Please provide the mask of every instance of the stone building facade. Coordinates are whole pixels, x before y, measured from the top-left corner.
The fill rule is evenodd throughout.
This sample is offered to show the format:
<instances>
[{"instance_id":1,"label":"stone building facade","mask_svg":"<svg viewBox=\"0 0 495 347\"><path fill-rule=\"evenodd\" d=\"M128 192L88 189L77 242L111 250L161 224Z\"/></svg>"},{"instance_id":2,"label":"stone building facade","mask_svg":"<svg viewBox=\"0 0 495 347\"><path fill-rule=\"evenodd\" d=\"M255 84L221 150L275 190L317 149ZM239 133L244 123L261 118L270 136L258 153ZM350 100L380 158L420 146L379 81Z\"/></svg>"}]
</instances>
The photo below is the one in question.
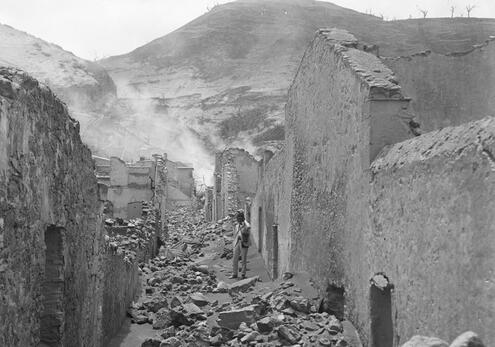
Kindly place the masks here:
<instances>
[{"instance_id":1,"label":"stone building facade","mask_svg":"<svg viewBox=\"0 0 495 347\"><path fill-rule=\"evenodd\" d=\"M102 200L110 202L112 211L111 215L116 218L120 218L129 219L141 217L142 213L142 203L149 201L156 201L158 209L165 212L167 185L167 178L165 166L166 156L158 155L154 155L152 159L140 158L140 160L132 163L127 163L117 157L105 158L95 156L93 157L96 167L96 173L101 190L100 193Z\"/></svg>"},{"instance_id":2,"label":"stone building facade","mask_svg":"<svg viewBox=\"0 0 495 347\"><path fill-rule=\"evenodd\" d=\"M465 329L476 331L489 345L495 343L493 310L495 249L493 203L495 196L493 147L495 143L495 119L490 118L420 135L416 113L399 85L393 72L375 56L359 50L357 41L348 33L338 30L320 30L308 48L290 90L286 111L286 137L284 149L274 154L267 152L261 163L256 195L252 208L252 235L274 278L285 271L309 273L333 310L351 320L360 332L365 345L377 347L400 346L414 334L433 335L450 341Z\"/></svg>"},{"instance_id":3,"label":"stone building facade","mask_svg":"<svg viewBox=\"0 0 495 347\"><path fill-rule=\"evenodd\" d=\"M167 159L165 164L167 169L167 186L168 208L172 209L177 206L192 206L196 191L195 190L194 169L191 165L180 162L175 162Z\"/></svg>"}]
</instances>

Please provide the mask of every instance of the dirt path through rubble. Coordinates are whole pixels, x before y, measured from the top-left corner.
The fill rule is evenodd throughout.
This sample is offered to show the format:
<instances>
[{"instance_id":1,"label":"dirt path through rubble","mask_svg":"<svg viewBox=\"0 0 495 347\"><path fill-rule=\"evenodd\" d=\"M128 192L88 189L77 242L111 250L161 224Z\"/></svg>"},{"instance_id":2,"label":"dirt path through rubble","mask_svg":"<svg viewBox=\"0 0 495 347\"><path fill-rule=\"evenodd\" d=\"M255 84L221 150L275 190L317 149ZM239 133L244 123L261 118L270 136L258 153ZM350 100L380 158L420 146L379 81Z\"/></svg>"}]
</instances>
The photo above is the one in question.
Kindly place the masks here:
<instances>
[{"instance_id":1,"label":"dirt path through rubble","mask_svg":"<svg viewBox=\"0 0 495 347\"><path fill-rule=\"evenodd\" d=\"M282 346L286 345L315 346L362 346L350 322L342 322L326 312L318 313L320 299L306 274L290 274L283 279L272 281L256 248L251 246L248 253L248 271L246 280L229 279L232 267L232 233L227 222L207 224L196 218L188 219L194 212L178 211L173 221L169 240L158 256L147 264L142 264L142 292L138 300L129 310L130 317L120 331L107 346L114 347L248 346Z\"/></svg>"}]
</instances>

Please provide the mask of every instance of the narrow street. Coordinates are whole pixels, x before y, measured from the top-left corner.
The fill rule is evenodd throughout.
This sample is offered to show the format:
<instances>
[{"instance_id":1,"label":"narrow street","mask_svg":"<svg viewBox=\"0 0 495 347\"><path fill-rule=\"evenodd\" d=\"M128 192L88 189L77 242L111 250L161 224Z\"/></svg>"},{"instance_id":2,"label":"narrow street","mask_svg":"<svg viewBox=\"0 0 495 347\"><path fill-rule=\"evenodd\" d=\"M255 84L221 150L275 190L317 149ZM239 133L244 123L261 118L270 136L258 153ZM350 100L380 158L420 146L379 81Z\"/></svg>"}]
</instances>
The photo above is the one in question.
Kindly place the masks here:
<instances>
[{"instance_id":1,"label":"narrow street","mask_svg":"<svg viewBox=\"0 0 495 347\"><path fill-rule=\"evenodd\" d=\"M321 300L304 274L284 274L283 279L272 282L255 247L249 248L247 279L229 279L232 267L232 224L226 219L219 223L206 224L197 212L181 208L170 215L169 241L161 249L159 255L148 264L142 264L142 289L140 297L128 311L129 316L118 335L110 342L109 347L200 346L242 345L271 346L296 345L307 346L361 346L354 329L347 321L342 322L326 312L318 313Z\"/></svg>"}]
</instances>

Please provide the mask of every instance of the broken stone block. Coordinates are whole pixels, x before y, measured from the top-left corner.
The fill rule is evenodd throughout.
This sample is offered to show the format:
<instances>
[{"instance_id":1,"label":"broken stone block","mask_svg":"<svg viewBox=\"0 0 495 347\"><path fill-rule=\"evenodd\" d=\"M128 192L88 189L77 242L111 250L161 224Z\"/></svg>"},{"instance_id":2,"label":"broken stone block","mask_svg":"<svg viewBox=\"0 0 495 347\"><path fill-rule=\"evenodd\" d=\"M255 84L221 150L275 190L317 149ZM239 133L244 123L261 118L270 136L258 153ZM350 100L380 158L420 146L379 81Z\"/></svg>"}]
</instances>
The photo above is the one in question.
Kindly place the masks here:
<instances>
[{"instance_id":1,"label":"broken stone block","mask_svg":"<svg viewBox=\"0 0 495 347\"><path fill-rule=\"evenodd\" d=\"M241 309L234 310L228 311L220 312L217 322L220 327L224 327L230 329L234 329L232 330L238 329L239 325L244 322L250 324L255 322L256 318L256 311L254 306L248 306Z\"/></svg>"},{"instance_id":2,"label":"broken stone block","mask_svg":"<svg viewBox=\"0 0 495 347\"><path fill-rule=\"evenodd\" d=\"M174 308L178 306L182 306L182 303L178 297L175 296L171 299L170 304L170 308Z\"/></svg>"},{"instance_id":3,"label":"broken stone block","mask_svg":"<svg viewBox=\"0 0 495 347\"><path fill-rule=\"evenodd\" d=\"M343 330L343 328L341 322L334 316L330 316L327 325L327 329L330 333L334 335L342 332Z\"/></svg>"},{"instance_id":4,"label":"broken stone block","mask_svg":"<svg viewBox=\"0 0 495 347\"><path fill-rule=\"evenodd\" d=\"M210 274L209 270L207 265L192 265L191 268L192 271L196 271L207 275Z\"/></svg>"},{"instance_id":5,"label":"broken stone block","mask_svg":"<svg viewBox=\"0 0 495 347\"><path fill-rule=\"evenodd\" d=\"M141 347L160 347L161 345L161 340L156 338L147 338L141 345Z\"/></svg>"},{"instance_id":6,"label":"broken stone block","mask_svg":"<svg viewBox=\"0 0 495 347\"><path fill-rule=\"evenodd\" d=\"M190 298L195 305L200 306L204 306L208 304L209 302L207 298L201 293L194 293L190 295Z\"/></svg>"},{"instance_id":7,"label":"broken stone block","mask_svg":"<svg viewBox=\"0 0 495 347\"><path fill-rule=\"evenodd\" d=\"M288 342L293 345L297 343L301 338L301 336L298 331L294 327L286 325L283 325L279 327L277 332L279 337L286 340Z\"/></svg>"},{"instance_id":8,"label":"broken stone block","mask_svg":"<svg viewBox=\"0 0 495 347\"><path fill-rule=\"evenodd\" d=\"M210 338L210 345L213 346L221 346L223 342L222 335L220 334L218 334Z\"/></svg>"},{"instance_id":9,"label":"broken stone block","mask_svg":"<svg viewBox=\"0 0 495 347\"><path fill-rule=\"evenodd\" d=\"M307 299L302 297L298 297L293 299L289 301L289 306L295 310L301 312L308 314L311 312L311 302Z\"/></svg>"},{"instance_id":10,"label":"broken stone block","mask_svg":"<svg viewBox=\"0 0 495 347\"><path fill-rule=\"evenodd\" d=\"M178 347L182 346L182 344L180 340L178 338L174 337L171 337L167 339L163 341L162 341L159 347Z\"/></svg>"},{"instance_id":11,"label":"broken stone block","mask_svg":"<svg viewBox=\"0 0 495 347\"><path fill-rule=\"evenodd\" d=\"M317 324L310 321L304 320L301 324L302 329L309 331L314 331L319 329L319 326Z\"/></svg>"},{"instance_id":12,"label":"broken stone block","mask_svg":"<svg viewBox=\"0 0 495 347\"><path fill-rule=\"evenodd\" d=\"M271 318L270 317L266 317L262 319L257 321L256 324L259 332L262 333L267 333L273 330L274 324Z\"/></svg>"},{"instance_id":13,"label":"broken stone block","mask_svg":"<svg viewBox=\"0 0 495 347\"><path fill-rule=\"evenodd\" d=\"M485 346L482 341L477 334L471 331L469 331L464 333L459 336L451 343L450 347L485 347Z\"/></svg>"},{"instance_id":14,"label":"broken stone block","mask_svg":"<svg viewBox=\"0 0 495 347\"><path fill-rule=\"evenodd\" d=\"M155 318L153 322L153 329L163 329L169 326L171 323L169 310L166 308L161 308L156 314Z\"/></svg>"},{"instance_id":15,"label":"broken stone block","mask_svg":"<svg viewBox=\"0 0 495 347\"><path fill-rule=\"evenodd\" d=\"M164 330L160 335L162 338L166 339L170 337L172 337L176 335L176 331L174 326L170 326Z\"/></svg>"},{"instance_id":16,"label":"broken stone block","mask_svg":"<svg viewBox=\"0 0 495 347\"><path fill-rule=\"evenodd\" d=\"M239 292L248 290L251 287L257 282L259 281L259 276L254 276L256 277L253 277L238 281L234 283L229 286L229 291L232 292Z\"/></svg>"},{"instance_id":17,"label":"broken stone block","mask_svg":"<svg viewBox=\"0 0 495 347\"><path fill-rule=\"evenodd\" d=\"M248 343L256 340L259 335L260 334L256 331L251 331L251 332L247 334L243 337L241 339L241 343Z\"/></svg>"},{"instance_id":18,"label":"broken stone block","mask_svg":"<svg viewBox=\"0 0 495 347\"><path fill-rule=\"evenodd\" d=\"M143 307L147 310L151 312L155 313L162 308L166 308L168 307L168 303L165 297L159 296L155 296L150 299L143 302Z\"/></svg>"},{"instance_id":19,"label":"broken stone block","mask_svg":"<svg viewBox=\"0 0 495 347\"><path fill-rule=\"evenodd\" d=\"M220 281L217 285L217 286L213 292L218 293L224 293L228 292L229 288L229 285L226 283L222 281Z\"/></svg>"},{"instance_id":20,"label":"broken stone block","mask_svg":"<svg viewBox=\"0 0 495 347\"><path fill-rule=\"evenodd\" d=\"M440 339L433 337L429 337L425 336L415 335L410 340L405 343L402 347L448 347L448 343Z\"/></svg>"},{"instance_id":21,"label":"broken stone block","mask_svg":"<svg viewBox=\"0 0 495 347\"><path fill-rule=\"evenodd\" d=\"M185 314L175 309L171 309L173 310L170 310L170 318L171 324L175 326L176 327L183 325L189 326L193 324L193 321L187 317L186 316Z\"/></svg>"},{"instance_id":22,"label":"broken stone block","mask_svg":"<svg viewBox=\"0 0 495 347\"><path fill-rule=\"evenodd\" d=\"M318 341L321 346L331 346L331 342L328 338L324 337L320 337Z\"/></svg>"},{"instance_id":23,"label":"broken stone block","mask_svg":"<svg viewBox=\"0 0 495 347\"><path fill-rule=\"evenodd\" d=\"M193 303L185 303L187 304L183 304L182 306L188 315L199 315L204 313L198 306Z\"/></svg>"}]
</instances>

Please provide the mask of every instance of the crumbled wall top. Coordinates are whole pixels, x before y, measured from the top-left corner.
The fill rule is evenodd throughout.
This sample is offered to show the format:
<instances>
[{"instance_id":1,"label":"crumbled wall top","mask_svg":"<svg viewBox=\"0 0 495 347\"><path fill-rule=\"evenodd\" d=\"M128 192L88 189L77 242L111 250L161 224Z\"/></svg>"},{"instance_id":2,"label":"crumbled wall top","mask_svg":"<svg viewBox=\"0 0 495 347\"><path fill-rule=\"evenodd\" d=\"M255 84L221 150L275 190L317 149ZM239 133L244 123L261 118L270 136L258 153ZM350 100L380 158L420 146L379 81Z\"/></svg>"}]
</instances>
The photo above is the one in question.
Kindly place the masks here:
<instances>
[{"instance_id":1,"label":"crumbled wall top","mask_svg":"<svg viewBox=\"0 0 495 347\"><path fill-rule=\"evenodd\" d=\"M402 98L401 89L392 70L385 66L379 58L374 55L358 49L358 40L350 33L345 30L334 28L329 29L319 29L316 36L335 46L335 51L339 54L352 70L371 88L379 89L382 91L387 91L387 97Z\"/></svg>"},{"instance_id":2,"label":"crumbled wall top","mask_svg":"<svg viewBox=\"0 0 495 347\"><path fill-rule=\"evenodd\" d=\"M439 156L451 157L453 159L462 155L467 150L475 148L481 154L488 159L495 170L495 158L490 148L495 145L495 117L487 117L481 120L471 122L455 127L448 127L419 136L394 145L380 154L371 165L371 169L373 173L384 170L400 168L418 161L424 161Z\"/></svg>"},{"instance_id":3,"label":"crumbled wall top","mask_svg":"<svg viewBox=\"0 0 495 347\"><path fill-rule=\"evenodd\" d=\"M238 148L232 147L233 148L228 148L221 152L222 157L223 156L229 154L229 155L233 155L237 153L242 154L246 156L250 159L256 162L257 162L256 158L252 155L246 150L242 148Z\"/></svg>"}]
</instances>

